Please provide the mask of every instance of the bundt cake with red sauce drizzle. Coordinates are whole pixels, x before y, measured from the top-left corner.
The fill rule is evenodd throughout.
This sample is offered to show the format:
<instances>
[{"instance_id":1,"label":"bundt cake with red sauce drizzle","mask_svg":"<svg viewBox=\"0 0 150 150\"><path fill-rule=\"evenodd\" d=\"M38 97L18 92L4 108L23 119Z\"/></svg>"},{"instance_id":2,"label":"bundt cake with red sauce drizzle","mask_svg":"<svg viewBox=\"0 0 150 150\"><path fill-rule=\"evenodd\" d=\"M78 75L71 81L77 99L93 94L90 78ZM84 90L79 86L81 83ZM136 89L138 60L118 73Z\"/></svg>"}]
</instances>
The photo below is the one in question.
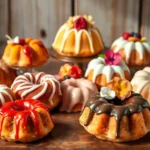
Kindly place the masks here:
<instances>
[{"instance_id":1,"label":"bundt cake with red sauce drizzle","mask_svg":"<svg viewBox=\"0 0 150 150\"><path fill-rule=\"evenodd\" d=\"M36 72L34 73L26 73L23 75L19 75L14 81L11 87L16 96L16 98L21 99L29 99L27 98L37 99L44 103L49 109L53 109L60 101L59 95L60 97L61 93L60 88L60 84L59 82L53 75L47 74L43 72Z\"/></svg>"},{"instance_id":2,"label":"bundt cake with red sauce drizzle","mask_svg":"<svg viewBox=\"0 0 150 150\"><path fill-rule=\"evenodd\" d=\"M107 98L100 95L100 93L90 99L87 102L79 120L81 125L90 133L101 139L106 140L117 142L122 142L139 139L140 138L147 134L150 130L150 107L148 103L140 94L134 93L132 92L130 96L122 100L116 96L112 99Z\"/></svg>"},{"instance_id":3,"label":"bundt cake with red sauce drizzle","mask_svg":"<svg viewBox=\"0 0 150 150\"><path fill-rule=\"evenodd\" d=\"M48 134L52 129L54 127L53 122L47 108L44 104L37 100L27 99L29 100L17 100L13 102L9 102L5 104L1 109L0 107L0 137L9 141L16 141L27 142L36 140L41 138Z\"/></svg>"}]
</instances>

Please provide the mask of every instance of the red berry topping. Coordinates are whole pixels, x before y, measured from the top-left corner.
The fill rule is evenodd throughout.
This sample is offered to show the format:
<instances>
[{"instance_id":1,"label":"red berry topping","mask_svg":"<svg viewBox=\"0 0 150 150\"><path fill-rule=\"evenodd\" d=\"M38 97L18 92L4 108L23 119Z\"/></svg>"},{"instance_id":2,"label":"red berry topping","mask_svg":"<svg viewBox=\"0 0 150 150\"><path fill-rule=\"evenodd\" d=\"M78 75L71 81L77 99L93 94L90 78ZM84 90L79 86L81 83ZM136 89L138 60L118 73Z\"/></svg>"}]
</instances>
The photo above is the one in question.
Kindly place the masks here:
<instances>
[{"instance_id":1,"label":"red berry topping","mask_svg":"<svg viewBox=\"0 0 150 150\"><path fill-rule=\"evenodd\" d=\"M122 35L122 37L126 40L128 40L129 37L131 37L131 34L127 32L124 32Z\"/></svg>"},{"instance_id":2,"label":"red berry topping","mask_svg":"<svg viewBox=\"0 0 150 150\"><path fill-rule=\"evenodd\" d=\"M82 74L82 70L76 65L74 66L72 66L70 70L70 76L74 78L80 78Z\"/></svg>"},{"instance_id":3,"label":"red berry topping","mask_svg":"<svg viewBox=\"0 0 150 150\"><path fill-rule=\"evenodd\" d=\"M19 44L24 45L25 45L25 39L21 38L19 38Z\"/></svg>"},{"instance_id":4,"label":"red berry topping","mask_svg":"<svg viewBox=\"0 0 150 150\"><path fill-rule=\"evenodd\" d=\"M23 49L23 51L30 60L31 65L32 63L32 49L27 45L25 45Z\"/></svg>"},{"instance_id":5,"label":"red berry topping","mask_svg":"<svg viewBox=\"0 0 150 150\"><path fill-rule=\"evenodd\" d=\"M87 21L82 17L80 17L74 21L74 28L76 28L78 30L83 29L87 29Z\"/></svg>"}]
</instances>

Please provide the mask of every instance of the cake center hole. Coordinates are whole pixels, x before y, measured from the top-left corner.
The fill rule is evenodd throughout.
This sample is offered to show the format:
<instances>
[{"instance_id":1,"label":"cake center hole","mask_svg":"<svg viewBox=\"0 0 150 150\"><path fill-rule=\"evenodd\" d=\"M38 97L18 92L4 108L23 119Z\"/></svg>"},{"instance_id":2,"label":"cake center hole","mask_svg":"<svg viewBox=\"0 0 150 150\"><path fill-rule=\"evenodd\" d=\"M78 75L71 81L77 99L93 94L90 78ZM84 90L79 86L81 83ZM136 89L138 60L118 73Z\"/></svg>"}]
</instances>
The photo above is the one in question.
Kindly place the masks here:
<instances>
[{"instance_id":1,"label":"cake center hole","mask_svg":"<svg viewBox=\"0 0 150 150\"><path fill-rule=\"evenodd\" d=\"M111 100L107 100L109 101L107 102L117 106L123 105L123 104L121 100L117 98Z\"/></svg>"},{"instance_id":2,"label":"cake center hole","mask_svg":"<svg viewBox=\"0 0 150 150\"><path fill-rule=\"evenodd\" d=\"M24 107L17 105L13 105L12 108L13 110L20 111L24 111L26 109Z\"/></svg>"}]
</instances>

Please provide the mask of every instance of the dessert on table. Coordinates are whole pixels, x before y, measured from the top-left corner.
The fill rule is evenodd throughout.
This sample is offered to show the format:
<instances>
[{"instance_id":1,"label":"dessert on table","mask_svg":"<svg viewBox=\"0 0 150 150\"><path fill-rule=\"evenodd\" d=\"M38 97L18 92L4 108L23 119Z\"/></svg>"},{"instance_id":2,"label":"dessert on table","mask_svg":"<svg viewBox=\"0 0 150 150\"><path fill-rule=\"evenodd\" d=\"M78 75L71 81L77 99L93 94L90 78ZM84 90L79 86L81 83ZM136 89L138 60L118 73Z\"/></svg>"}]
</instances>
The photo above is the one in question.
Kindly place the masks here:
<instances>
[{"instance_id":1,"label":"dessert on table","mask_svg":"<svg viewBox=\"0 0 150 150\"><path fill-rule=\"evenodd\" d=\"M47 61L49 57L48 51L47 50L42 42L38 39L26 38L24 39L20 38L17 36L13 39L11 39L7 34L8 42L7 40L7 45L5 48L2 58L6 63L8 65L12 67L26 68L30 68L37 67L41 65Z\"/></svg>"},{"instance_id":2,"label":"dessert on table","mask_svg":"<svg viewBox=\"0 0 150 150\"><path fill-rule=\"evenodd\" d=\"M130 78L130 71L128 67L122 59L121 55L118 53L116 53L111 50L107 50L104 55L102 54L99 55L99 57L92 60L89 63L86 70L85 75L86 78L91 81L97 85L101 87L102 86L106 86L109 81L115 77L120 77L120 78L129 80Z\"/></svg>"},{"instance_id":3,"label":"dessert on table","mask_svg":"<svg viewBox=\"0 0 150 150\"><path fill-rule=\"evenodd\" d=\"M0 61L0 84L4 84L8 86L11 86L12 82L13 82L17 75L16 70L14 70L14 69L9 67L1 58Z\"/></svg>"},{"instance_id":4,"label":"dessert on table","mask_svg":"<svg viewBox=\"0 0 150 150\"><path fill-rule=\"evenodd\" d=\"M75 57L84 57L93 56L101 52L104 48L104 46L101 35L98 29L95 27L94 22L92 18L92 16L83 15L79 15L77 16L69 17L69 18L66 23L62 25L59 29L57 33L54 41L52 45L53 49L59 54L64 56Z\"/></svg>"},{"instance_id":5,"label":"dessert on table","mask_svg":"<svg viewBox=\"0 0 150 150\"><path fill-rule=\"evenodd\" d=\"M146 67L142 70L137 71L131 81L131 83L133 87L133 91L137 93L140 93L149 103L150 105L150 67Z\"/></svg>"},{"instance_id":6,"label":"dessert on table","mask_svg":"<svg viewBox=\"0 0 150 150\"><path fill-rule=\"evenodd\" d=\"M122 56L123 59L128 66L136 67L139 66L145 66L150 65L150 45L145 37L143 37L138 33L133 32L129 33L130 32L124 32L121 37L114 41L111 47L114 51L115 52L119 52Z\"/></svg>"},{"instance_id":7,"label":"dessert on table","mask_svg":"<svg viewBox=\"0 0 150 150\"><path fill-rule=\"evenodd\" d=\"M32 73L26 73L22 75L19 75L14 81L11 87L17 99L29 99L27 98L37 99L44 103L50 110L57 106L59 104L60 100L61 91L60 88L60 84L59 82L53 75L47 74L43 72L36 72Z\"/></svg>"},{"instance_id":8,"label":"dessert on table","mask_svg":"<svg viewBox=\"0 0 150 150\"><path fill-rule=\"evenodd\" d=\"M61 99L62 97L60 108L59 110L61 111L72 112L77 112L82 110L83 109L86 102L91 96L98 92L98 90L95 84L88 80L82 77L82 71L77 65L73 65L65 64L60 68L59 74L62 80L61 85L61 90L62 94Z\"/></svg>"},{"instance_id":9,"label":"dessert on table","mask_svg":"<svg viewBox=\"0 0 150 150\"><path fill-rule=\"evenodd\" d=\"M1 138L9 141L13 141L30 142L37 140L45 136L53 129L54 125L50 115L47 108L44 104L37 100L29 99L25 100L17 100L13 102L9 102L4 105L4 106L0 108L0 136Z\"/></svg>"},{"instance_id":10,"label":"dessert on table","mask_svg":"<svg viewBox=\"0 0 150 150\"><path fill-rule=\"evenodd\" d=\"M98 138L103 140L107 140L117 142L122 142L134 140L138 139L146 135L150 130L150 106L146 100L139 94L132 92L132 87L129 81L116 77L110 81L105 87L101 87L100 93L98 93L94 96L88 100L82 113L79 119L80 124L91 134L96 136Z\"/></svg>"}]
</instances>

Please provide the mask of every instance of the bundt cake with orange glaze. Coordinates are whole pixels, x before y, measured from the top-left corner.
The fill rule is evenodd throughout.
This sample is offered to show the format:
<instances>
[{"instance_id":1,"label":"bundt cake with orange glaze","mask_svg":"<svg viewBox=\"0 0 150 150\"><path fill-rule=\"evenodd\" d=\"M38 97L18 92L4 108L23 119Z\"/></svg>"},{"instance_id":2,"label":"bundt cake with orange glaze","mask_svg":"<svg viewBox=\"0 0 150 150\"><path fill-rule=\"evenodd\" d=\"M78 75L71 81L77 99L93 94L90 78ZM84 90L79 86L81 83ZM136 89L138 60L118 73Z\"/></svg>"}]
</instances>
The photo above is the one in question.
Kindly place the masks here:
<instances>
[{"instance_id":1,"label":"bundt cake with orange glaze","mask_svg":"<svg viewBox=\"0 0 150 150\"><path fill-rule=\"evenodd\" d=\"M14 141L29 142L37 140L45 136L53 129L54 125L50 115L47 108L44 104L37 100L27 99L29 100L17 100L13 102L9 102L5 104L1 109L0 107L0 137L3 139L10 141Z\"/></svg>"},{"instance_id":2,"label":"bundt cake with orange glaze","mask_svg":"<svg viewBox=\"0 0 150 150\"><path fill-rule=\"evenodd\" d=\"M26 73L23 75L19 75L14 81L11 87L11 88L15 94L16 98L19 99L19 98L24 99L32 98L33 99L37 99L44 103L50 110L57 106L59 104L60 100L61 91L60 88L60 84L58 80L52 75L48 74L46 74L43 72L37 72L33 73Z\"/></svg>"},{"instance_id":3,"label":"bundt cake with orange glaze","mask_svg":"<svg viewBox=\"0 0 150 150\"><path fill-rule=\"evenodd\" d=\"M15 70L11 68L1 59L0 60L0 84L4 84L8 86L11 86L12 83L15 78L16 78L17 74Z\"/></svg>"},{"instance_id":4,"label":"bundt cake with orange glaze","mask_svg":"<svg viewBox=\"0 0 150 150\"><path fill-rule=\"evenodd\" d=\"M15 100L15 98L14 94L10 88L5 85L0 84L0 107L6 103L6 102L10 102Z\"/></svg>"},{"instance_id":5,"label":"bundt cake with orange glaze","mask_svg":"<svg viewBox=\"0 0 150 150\"><path fill-rule=\"evenodd\" d=\"M49 56L48 52L43 43L38 39L27 38L25 39L19 38L18 36L13 39L12 39L8 36L6 36L10 39L6 42L8 43L4 51L2 58L9 66L14 67L30 68L39 66L44 63L48 60Z\"/></svg>"},{"instance_id":6,"label":"bundt cake with orange glaze","mask_svg":"<svg viewBox=\"0 0 150 150\"><path fill-rule=\"evenodd\" d=\"M147 134L148 131L150 131L150 106L146 100L139 94L131 92L129 95L129 90L131 89L130 85L127 85L130 83L125 82L122 84L120 80L119 83L113 82L111 82L115 85L111 86L116 88L115 91L111 89L108 87L102 87L100 93L97 94L88 100L82 113L79 120L81 125L90 133L94 135L98 138L103 140L107 140L117 142L122 142L134 140L138 139L142 137ZM116 95L116 90L118 93L118 90L122 90L119 92L122 93L120 96L124 97L123 100L117 97L119 94ZM126 96L125 98L123 92ZM127 92L128 94L125 93Z\"/></svg>"},{"instance_id":7,"label":"bundt cake with orange glaze","mask_svg":"<svg viewBox=\"0 0 150 150\"><path fill-rule=\"evenodd\" d=\"M149 88L150 90L150 67L146 67L142 70L137 71L131 81L131 83L133 87L133 91L142 95L149 103L150 105L150 93Z\"/></svg>"},{"instance_id":8,"label":"bundt cake with orange glaze","mask_svg":"<svg viewBox=\"0 0 150 150\"><path fill-rule=\"evenodd\" d=\"M73 78L69 78L71 79L67 79L61 82L62 99L60 109L60 111L73 112L81 111L83 109L86 102L92 95L98 92L98 90L95 84L86 79L82 78L77 79Z\"/></svg>"},{"instance_id":9,"label":"bundt cake with orange glaze","mask_svg":"<svg viewBox=\"0 0 150 150\"><path fill-rule=\"evenodd\" d=\"M63 25L60 28L57 33L54 41L52 45L55 51L56 50L58 54L65 56L74 57L86 57L95 55L99 53L104 49L104 45L99 31L94 25L94 21L92 20L92 16L88 16L84 15L82 16L77 16L69 17L68 21Z\"/></svg>"},{"instance_id":10,"label":"bundt cake with orange glaze","mask_svg":"<svg viewBox=\"0 0 150 150\"><path fill-rule=\"evenodd\" d=\"M121 35L123 36L114 41L111 47L114 51L115 52L119 52L122 56L123 59L128 66L146 66L150 64L150 45L147 41L146 38L141 36L140 34L132 32L131 33L125 32Z\"/></svg>"},{"instance_id":11,"label":"bundt cake with orange glaze","mask_svg":"<svg viewBox=\"0 0 150 150\"><path fill-rule=\"evenodd\" d=\"M130 72L128 67L121 59L121 55L119 53L115 53L111 50L107 50L105 54L106 55L101 56L90 61L88 65L87 69L85 73L85 77L89 80L101 87L102 86L106 86L109 81L115 77L120 77L120 78L129 80L130 78ZM106 58L103 58L104 57Z\"/></svg>"}]
</instances>

